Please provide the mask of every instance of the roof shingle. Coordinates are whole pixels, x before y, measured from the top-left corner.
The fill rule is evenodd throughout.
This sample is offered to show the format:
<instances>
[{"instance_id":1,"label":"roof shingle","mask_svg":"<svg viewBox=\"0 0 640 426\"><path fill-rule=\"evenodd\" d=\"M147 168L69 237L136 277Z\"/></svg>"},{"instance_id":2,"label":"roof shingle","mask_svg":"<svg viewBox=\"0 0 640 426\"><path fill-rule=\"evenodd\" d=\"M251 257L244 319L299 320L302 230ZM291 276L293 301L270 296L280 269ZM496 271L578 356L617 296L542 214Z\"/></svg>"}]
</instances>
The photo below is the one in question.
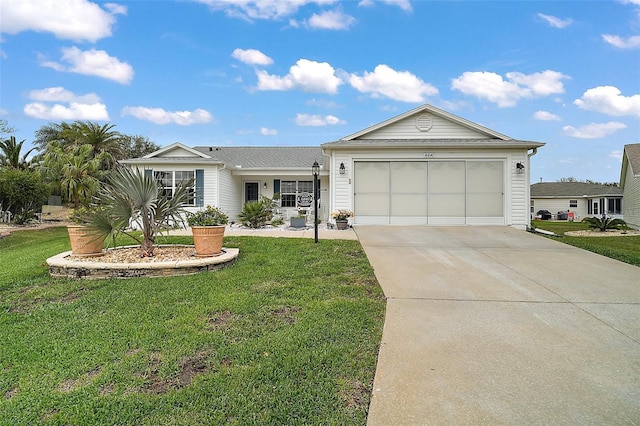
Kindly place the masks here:
<instances>
[{"instance_id":1,"label":"roof shingle","mask_svg":"<svg viewBox=\"0 0 640 426\"><path fill-rule=\"evenodd\" d=\"M617 195L621 196L622 192L619 187L615 186L603 185L591 183L579 182L541 182L530 185L530 195L532 198L541 197L557 197L561 198L572 197L580 197L587 196L591 197L598 196L613 196Z\"/></svg>"}]
</instances>

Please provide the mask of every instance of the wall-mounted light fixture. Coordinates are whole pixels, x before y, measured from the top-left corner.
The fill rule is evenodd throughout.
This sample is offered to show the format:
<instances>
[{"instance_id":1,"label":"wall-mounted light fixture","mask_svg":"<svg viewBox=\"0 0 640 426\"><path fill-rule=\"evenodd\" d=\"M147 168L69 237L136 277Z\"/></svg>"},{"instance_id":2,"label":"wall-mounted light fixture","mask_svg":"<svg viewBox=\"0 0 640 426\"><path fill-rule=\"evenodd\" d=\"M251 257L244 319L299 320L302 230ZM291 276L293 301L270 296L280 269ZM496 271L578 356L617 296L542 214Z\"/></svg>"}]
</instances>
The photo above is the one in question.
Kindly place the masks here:
<instances>
[{"instance_id":1,"label":"wall-mounted light fixture","mask_svg":"<svg viewBox=\"0 0 640 426\"><path fill-rule=\"evenodd\" d=\"M267 184L268 183L264 182L263 187L265 189L267 189Z\"/></svg>"},{"instance_id":2,"label":"wall-mounted light fixture","mask_svg":"<svg viewBox=\"0 0 640 426\"><path fill-rule=\"evenodd\" d=\"M342 161L339 167L339 173L342 175L346 174L346 170L345 166L343 162Z\"/></svg>"},{"instance_id":3,"label":"wall-mounted light fixture","mask_svg":"<svg viewBox=\"0 0 640 426\"><path fill-rule=\"evenodd\" d=\"M524 164L520 162L518 162L515 167L516 167L516 173L519 174L524 174L525 168Z\"/></svg>"}]
</instances>

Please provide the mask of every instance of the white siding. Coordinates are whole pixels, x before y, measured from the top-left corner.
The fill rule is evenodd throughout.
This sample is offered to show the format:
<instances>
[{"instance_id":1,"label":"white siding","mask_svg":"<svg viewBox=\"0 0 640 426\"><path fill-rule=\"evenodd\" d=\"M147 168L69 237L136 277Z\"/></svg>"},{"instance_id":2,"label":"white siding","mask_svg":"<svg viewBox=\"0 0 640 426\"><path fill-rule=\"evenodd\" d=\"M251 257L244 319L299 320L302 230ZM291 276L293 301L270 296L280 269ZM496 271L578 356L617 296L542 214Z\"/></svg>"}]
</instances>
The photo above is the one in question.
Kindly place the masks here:
<instances>
[{"instance_id":1,"label":"white siding","mask_svg":"<svg viewBox=\"0 0 640 426\"><path fill-rule=\"evenodd\" d=\"M534 203L534 210L533 215L540 210L548 210L552 215L556 215L559 212L568 210L574 213L574 220L578 221L587 216L587 200L582 198L575 198L537 198L533 199ZM578 201L578 208L569 207L569 199L573 199Z\"/></svg>"},{"instance_id":2,"label":"white siding","mask_svg":"<svg viewBox=\"0 0 640 426\"><path fill-rule=\"evenodd\" d=\"M194 158L201 158L184 149L178 147L170 150L166 152L156 155L156 157L165 157L163 158L172 157L183 158L187 157Z\"/></svg>"},{"instance_id":3,"label":"white siding","mask_svg":"<svg viewBox=\"0 0 640 426\"><path fill-rule=\"evenodd\" d=\"M458 124L429 113L419 113L364 135L362 139L479 139L483 139L487 137L486 135ZM432 127L427 131L420 131L416 125L416 119L426 114L431 120Z\"/></svg>"},{"instance_id":4,"label":"white siding","mask_svg":"<svg viewBox=\"0 0 640 426\"><path fill-rule=\"evenodd\" d=\"M217 199L217 205L229 215L230 219L235 220L242 209L243 204L242 199L243 190L241 177L234 177L229 169L221 168L217 173L218 178Z\"/></svg>"},{"instance_id":5,"label":"white siding","mask_svg":"<svg viewBox=\"0 0 640 426\"><path fill-rule=\"evenodd\" d=\"M505 188L506 223L520 229L525 229L530 224L529 203L529 168L528 157L525 153L512 155L507 163L507 169L506 174L508 182ZM525 173L519 175L516 171L516 165L519 161L525 165Z\"/></svg>"},{"instance_id":6,"label":"white siding","mask_svg":"<svg viewBox=\"0 0 640 426\"><path fill-rule=\"evenodd\" d=\"M332 161L331 169L333 184L331 191L333 195L333 202L330 208L332 212L341 209L353 210L352 200L353 196L353 189L352 185L353 173L353 162L351 157L345 153L340 152L335 155ZM341 163L345 164L346 171L344 175L339 174L339 168Z\"/></svg>"},{"instance_id":7,"label":"white siding","mask_svg":"<svg viewBox=\"0 0 640 426\"><path fill-rule=\"evenodd\" d=\"M622 203L623 205L623 216L628 225L636 229L640 229L640 177L636 177L632 174L631 167L627 167L627 172L625 178L625 184Z\"/></svg>"}]
</instances>

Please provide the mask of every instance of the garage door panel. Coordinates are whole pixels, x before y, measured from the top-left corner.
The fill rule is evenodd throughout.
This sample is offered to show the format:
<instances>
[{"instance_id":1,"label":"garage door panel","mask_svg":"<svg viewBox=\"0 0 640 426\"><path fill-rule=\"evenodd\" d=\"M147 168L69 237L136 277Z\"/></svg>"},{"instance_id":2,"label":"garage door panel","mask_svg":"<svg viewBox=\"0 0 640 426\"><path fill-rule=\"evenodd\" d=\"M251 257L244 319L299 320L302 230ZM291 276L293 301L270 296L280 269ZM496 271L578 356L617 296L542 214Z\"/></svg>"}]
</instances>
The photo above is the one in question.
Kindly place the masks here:
<instances>
[{"instance_id":1,"label":"garage door panel","mask_svg":"<svg viewBox=\"0 0 640 426\"><path fill-rule=\"evenodd\" d=\"M389 162L355 162L355 171L357 179L355 179L354 188L356 194L370 192L389 192Z\"/></svg>"},{"instance_id":2,"label":"garage door panel","mask_svg":"<svg viewBox=\"0 0 640 426\"><path fill-rule=\"evenodd\" d=\"M354 200L354 210L356 213L355 223L366 224L387 224L390 211L389 184L389 162L357 162L354 164L355 176L354 189L355 193Z\"/></svg>"},{"instance_id":3,"label":"garage door panel","mask_svg":"<svg viewBox=\"0 0 640 426\"><path fill-rule=\"evenodd\" d=\"M485 217L503 217L502 193L479 193L477 194L467 194L467 216L480 218Z\"/></svg>"},{"instance_id":4,"label":"garage door panel","mask_svg":"<svg viewBox=\"0 0 640 426\"><path fill-rule=\"evenodd\" d=\"M427 163L423 162L394 162L390 164L391 188L391 193L404 193L409 194L413 193L424 194L427 190Z\"/></svg>"},{"instance_id":5,"label":"garage door panel","mask_svg":"<svg viewBox=\"0 0 640 426\"><path fill-rule=\"evenodd\" d=\"M430 194L429 199L429 216L434 217L444 217L446 216L465 217L465 198L464 194Z\"/></svg>"},{"instance_id":6,"label":"garage door panel","mask_svg":"<svg viewBox=\"0 0 640 426\"><path fill-rule=\"evenodd\" d=\"M489 192L503 192L503 163L499 161L469 161L467 164L467 184L466 189L468 193Z\"/></svg>"},{"instance_id":7,"label":"garage door panel","mask_svg":"<svg viewBox=\"0 0 640 426\"><path fill-rule=\"evenodd\" d=\"M406 217L409 216L426 217L428 213L427 206L427 199L426 194L422 193L408 194L394 194L391 195L391 216L402 216Z\"/></svg>"},{"instance_id":8,"label":"garage door panel","mask_svg":"<svg viewBox=\"0 0 640 426\"><path fill-rule=\"evenodd\" d=\"M375 216L389 216L390 210L389 197L388 193L358 193L355 199L355 211L358 216L366 216L370 215Z\"/></svg>"},{"instance_id":9,"label":"garage door panel","mask_svg":"<svg viewBox=\"0 0 640 426\"><path fill-rule=\"evenodd\" d=\"M428 171L429 179L428 183L429 193L433 194L442 193L465 193L465 163L461 161L450 162L446 161L438 162L428 162Z\"/></svg>"}]
</instances>

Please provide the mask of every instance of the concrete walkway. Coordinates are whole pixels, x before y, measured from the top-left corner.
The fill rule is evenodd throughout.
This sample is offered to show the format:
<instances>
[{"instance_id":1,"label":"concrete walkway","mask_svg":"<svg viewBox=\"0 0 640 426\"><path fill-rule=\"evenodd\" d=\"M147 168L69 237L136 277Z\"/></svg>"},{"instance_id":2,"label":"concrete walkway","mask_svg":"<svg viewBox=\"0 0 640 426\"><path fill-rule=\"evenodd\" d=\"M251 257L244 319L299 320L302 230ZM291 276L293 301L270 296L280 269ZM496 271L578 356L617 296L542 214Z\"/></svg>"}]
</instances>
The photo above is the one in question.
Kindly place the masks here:
<instances>
[{"instance_id":1,"label":"concrete walkway","mask_svg":"<svg viewBox=\"0 0 640 426\"><path fill-rule=\"evenodd\" d=\"M356 231L388 300L387 311L368 421L368 425L476 424L525 424L640 425L640 268L508 227L375 227L357 226Z\"/></svg>"},{"instance_id":2,"label":"concrete walkway","mask_svg":"<svg viewBox=\"0 0 640 426\"><path fill-rule=\"evenodd\" d=\"M225 236L261 236L281 238L309 238L313 239L315 236L315 232L313 228L292 229L288 228L254 229L232 226L228 226L225 231ZM318 239L336 239L357 240L358 238L352 228L344 230L330 229L321 226L319 228ZM171 230L168 235L192 235L190 228L179 230Z\"/></svg>"}]
</instances>

